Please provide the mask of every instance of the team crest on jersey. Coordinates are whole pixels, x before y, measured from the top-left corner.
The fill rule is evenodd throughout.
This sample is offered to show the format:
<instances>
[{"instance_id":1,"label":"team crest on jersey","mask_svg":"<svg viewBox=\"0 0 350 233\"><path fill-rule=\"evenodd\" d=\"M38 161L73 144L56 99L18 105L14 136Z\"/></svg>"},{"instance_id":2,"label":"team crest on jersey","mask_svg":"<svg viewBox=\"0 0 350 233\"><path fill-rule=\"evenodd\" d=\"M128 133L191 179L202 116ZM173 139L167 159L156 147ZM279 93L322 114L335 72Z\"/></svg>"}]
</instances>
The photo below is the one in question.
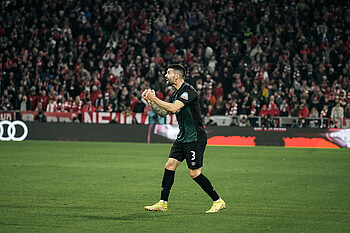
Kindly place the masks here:
<instances>
[{"instance_id":1,"label":"team crest on jersey","mask_svg":"<svg viewBox=\"0 0 350 233\"><path fill-rule=\"evenodd\" d=\"M182 95L180 97L186 100L188 100L188 94L189 93L186 92L182 93Z\"/></svg>"}]
</instances>

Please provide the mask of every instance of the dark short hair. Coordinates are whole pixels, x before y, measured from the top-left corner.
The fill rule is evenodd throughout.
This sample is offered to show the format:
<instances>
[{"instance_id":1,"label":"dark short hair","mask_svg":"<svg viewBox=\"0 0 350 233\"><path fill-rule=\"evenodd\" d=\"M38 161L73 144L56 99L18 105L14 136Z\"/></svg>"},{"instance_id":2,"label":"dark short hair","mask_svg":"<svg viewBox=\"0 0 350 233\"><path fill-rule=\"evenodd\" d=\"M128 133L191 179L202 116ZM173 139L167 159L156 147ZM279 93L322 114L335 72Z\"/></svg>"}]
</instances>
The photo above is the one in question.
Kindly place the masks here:
<instances>
[{"instance_id":1,"label":"dark short hair","mask_svg":"<svg viewBox=\"0 0 350 233\"><path fill-rule=\"evenodd\" d=\"M172 64L168 66L168 70L170 68L180 72L181 74L182 79L184 79L186 75L186 69L180 64Z\"/></svg>"}]
</instances>

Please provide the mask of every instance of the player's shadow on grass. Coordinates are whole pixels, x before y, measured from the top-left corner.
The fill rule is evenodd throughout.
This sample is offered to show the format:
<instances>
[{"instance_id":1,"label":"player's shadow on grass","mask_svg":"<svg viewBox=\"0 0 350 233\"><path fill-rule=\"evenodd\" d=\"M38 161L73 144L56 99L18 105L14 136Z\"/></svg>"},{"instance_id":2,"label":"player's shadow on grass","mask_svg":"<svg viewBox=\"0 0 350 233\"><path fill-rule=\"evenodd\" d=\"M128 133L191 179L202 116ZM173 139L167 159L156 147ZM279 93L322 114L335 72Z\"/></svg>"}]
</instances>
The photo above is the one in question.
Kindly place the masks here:
<instances>
[{"instance_id":1,"label":"player's shadow on grass","mask_svg":"<svg viewBox=\"0 0 350 233\"><path fill-rule=\"evenodd\" d=\"M111 220L118 221L116 220L125 221L138 220L154 218L162 217L166 217L167 215L164 213L150 214L148 215L144 213L134 213L136 214L131 214L120 216L110 216L92 215L84 215L76 216L80 218L85 218L91 220Z\"/></svg>"}]
</instances>

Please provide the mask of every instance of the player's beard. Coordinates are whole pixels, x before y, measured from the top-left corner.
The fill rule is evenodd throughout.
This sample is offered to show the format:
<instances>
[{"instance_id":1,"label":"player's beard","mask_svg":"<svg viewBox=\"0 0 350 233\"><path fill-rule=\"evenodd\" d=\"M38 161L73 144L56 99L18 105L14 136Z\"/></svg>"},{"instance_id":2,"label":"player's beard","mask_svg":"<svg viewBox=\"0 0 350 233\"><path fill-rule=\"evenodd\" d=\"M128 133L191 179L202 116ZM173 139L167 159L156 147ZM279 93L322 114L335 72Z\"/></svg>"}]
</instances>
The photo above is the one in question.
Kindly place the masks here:
<instances>
[{"instance_id":1,"label":"player's beard","mask_svg":"<svg viewBox=\"0 0 350 233\"><path fill-rule=\"evenodd\" d=\"M173 82L172 83L170 79L166 78L166 85L169 86L173 86L174 83Z\"/></svg>"}]
</instances>

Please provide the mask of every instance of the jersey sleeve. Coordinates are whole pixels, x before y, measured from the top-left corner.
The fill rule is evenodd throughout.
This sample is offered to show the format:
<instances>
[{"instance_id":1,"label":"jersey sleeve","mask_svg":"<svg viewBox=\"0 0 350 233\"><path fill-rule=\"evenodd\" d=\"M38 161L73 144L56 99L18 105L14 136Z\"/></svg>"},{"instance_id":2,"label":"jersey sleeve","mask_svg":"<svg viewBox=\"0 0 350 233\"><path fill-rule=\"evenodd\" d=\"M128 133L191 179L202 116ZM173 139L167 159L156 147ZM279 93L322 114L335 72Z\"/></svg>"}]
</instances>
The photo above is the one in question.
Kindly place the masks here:
<instances>
[{"instance_id":1,"label":"jersey sleeve","mask_svg":"<svg viewBox=\"0 0 350 233\"><path fill-rule=\"evenodd\" d=\"M198 95L197 92L189 88L185 88L182 92L178 94L177 100L181 101L186 106L192 102L192 101L196 99Z\"/></svg>"}]
</instances>

